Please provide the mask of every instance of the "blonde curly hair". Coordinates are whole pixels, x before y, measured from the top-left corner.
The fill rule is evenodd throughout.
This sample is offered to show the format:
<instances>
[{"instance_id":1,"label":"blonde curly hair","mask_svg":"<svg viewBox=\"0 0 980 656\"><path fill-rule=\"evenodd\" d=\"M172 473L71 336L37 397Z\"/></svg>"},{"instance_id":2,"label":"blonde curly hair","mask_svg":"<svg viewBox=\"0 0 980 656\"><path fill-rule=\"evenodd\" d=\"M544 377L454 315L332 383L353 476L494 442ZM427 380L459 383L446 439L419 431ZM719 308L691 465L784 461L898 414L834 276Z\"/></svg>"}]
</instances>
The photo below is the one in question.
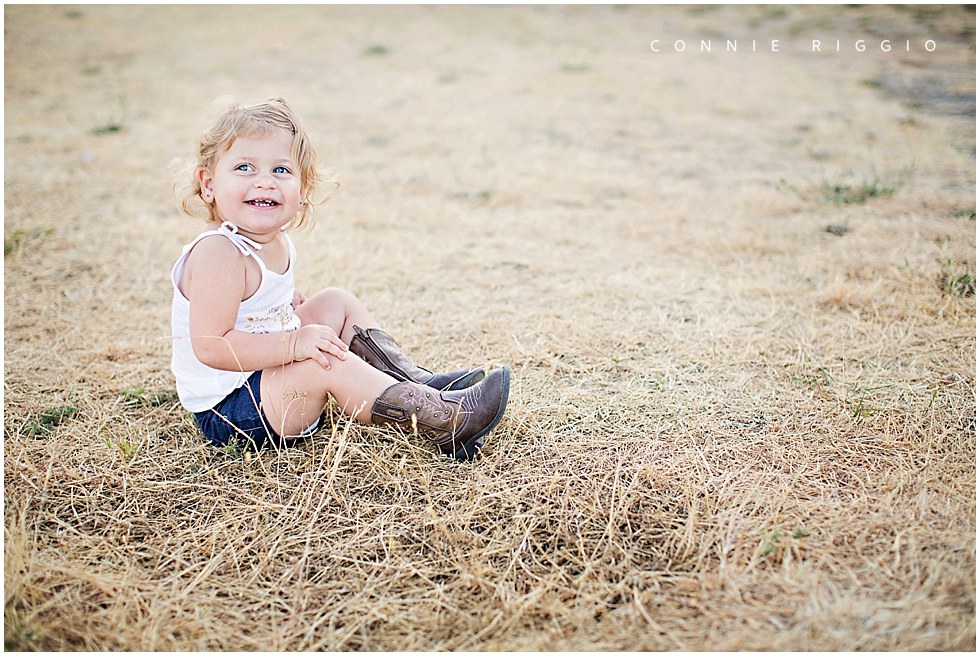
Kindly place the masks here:
<instances>
[{"instance_id":1,"label":"blonde curly hair","mask_svg":"<svg viewBox=\"0 0 980 656\"><path fill-rule=\"evenodd\" d=\"M210 105L212 120L200 138L196 157L174 163L173 170L183 179L174 184L178 207L184 215L219 223L214 204L205 203L202 199L199 174L201 170L213 171L213 166L220 157L238 138L259 135L275 129L282 129L293 134L292 154L299 166L301 189L299 211L286 228L300 228L314 222L314 206L327 200L315 195L325 181L339 187L335 180L327 178L325 172L318 168L316 153L296 114L283 98L272 98L245 106L230 98L221 98Z\"/></svg>"}]
</instances>

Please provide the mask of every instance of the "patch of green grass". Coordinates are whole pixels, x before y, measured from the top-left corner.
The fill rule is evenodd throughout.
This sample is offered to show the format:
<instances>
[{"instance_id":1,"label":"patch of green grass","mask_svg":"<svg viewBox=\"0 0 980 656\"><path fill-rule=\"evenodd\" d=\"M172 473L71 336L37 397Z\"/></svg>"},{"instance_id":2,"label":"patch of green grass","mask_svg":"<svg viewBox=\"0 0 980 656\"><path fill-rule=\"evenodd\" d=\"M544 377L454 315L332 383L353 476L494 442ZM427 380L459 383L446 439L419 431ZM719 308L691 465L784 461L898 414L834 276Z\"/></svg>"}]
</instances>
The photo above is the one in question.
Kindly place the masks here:
<instances>
[{"instance_id":1,"label":"patch of green grass","mask_svg":"<svg viewBox=\"0 0 980 656\"><path fill-rule=\"evenodd\" d=\"M96 135L104 135L119 132L123 130L123 125L120 123L111 121L99 127L93 128L92 133Z\"/></svg>"},{"instance_id":2,"label":"patch of green grass","mask_svg":"<svg viewBox=\"0 0 980 656\"><path fill-rule=\"evenodd\" d=\"M832 183L828 182L824 184L825 198L836 205L853 204L863 203L873 198L889 196L895 193L899 187L895 184L885 182L876 174L871 180L864 180L856 184L842 183Z\"/></svg>"},{"instance_id":3,"label":"patch of green grass","mask_svg":"<svg viewBox=\"0 0 980 656\"><path fill-rule=\"evenodd\" d=\"M390 54L390 49L386 46L382 44L375 44L366 48L363 53L366 56L385 56Z\"/></svg>"},{"instance_id":4,"label":"patch of green grass","mask_svg":"<svg viewBox=\"0 0 980 656\"><path fill-rule=\"evenodd\" d=\"M976 221L976 212L975 208L968 208L966 209L958 210L952 215L956 218L963 218Z\"/></svg>"},{"instance_id":5,"label":"patch of green grass","mask_svg":"<svg viewBox=\"0 0 980 656\"><path fill-rule=\"evenodd\" d=\"M134 455L138 448L137 446L121 438L115 445L119 450L124 459L128 460ZM113 442L110 436L105 435L103 441L110 450L114 447Z\"/></svg>"},{"instance_id":6,"label":"patch of green grass","mask_svg":"<svg viewBox=\"0 0 980 656\"><path fill-rule=\"evenodd\" d=\"M885 389L889 389L892 385L881 385L881 386L861 388L856 390L860 395L856 406L852 413L852 417L856 419L862 419L876 415L882 412L880 408L872 404L872 393Z\"/></svg>"},{"instance_id":7,"label":"patch of green grass","mask_svg":"<svg viewBox=\"0 0 980 656\"><path fill-rule=\"evenodd\" d=\"M10 234L4 236L4 255L8 255L13 253L20 249L26 242L37 239L50 236L54 234L53 228L35 228L30 230L16 229Z\"/></svg>"},{"instance_id":8,"label":"patch of green grass","mask_svg":"<svg viewBox=\"0 0 980 656\"><path fill-rule=\"evenodd\" d=\"M101 104L107 109L100 118L101 123L90 129L91 134L102 136L122 132L125 128L129 114L128 107L128 98L124 83L120 80L115 80L115 86L119 89L116 93L115 103L111 103L108 98Z\"/></svg>"},{"instance_id":9,"label":"patch of green grass","mask_svg":"<svg viewBox=\"0 0 980 656\"><path fill-rule=\"evenodd\" d=\"M29 436L34 437L52 434L56 427L76 416L80 410L77 407L69 405L67 406L56 406L45 410L40 413L36 419L25 425L25 433Z\"/></svg>"},{"instance_id":10,"label":"patch of green grass","mask_svg":"<svg viewBox=\"0 0 980 656\"><path fill-rule=\"evenodd\" d=\"M135 405L143 403L144 400L145 390L142 386L126 391L121 395L120 399L124 404L131 405Z\"/></svg>"},{"instance_id":11,"label":"patch of green grass","mask_svg":"<svg viewBox=\"0 0 980 656\"><path fill-rule=\"evenodd\" d=\"M818 367L809 371L802 375L793 376L794 380L803 384L819 388L822 387L830 387L833 383L833 379L829 371L822 367Z\"/></svg>"},{"instance_id":12,"label":"patch of green grass","mask_svg":"<svg viewBox=\"0 0 980 656\"><path fill-rule=\"evenodd\" d=\"M5 625L5 634L4 645L5 651L32 651L37 650L35 646L31 644L34 639L34 632L28 629L14 628L7 629ZM14 637L6 637L12 634Z\"/></svg>"},{"instance_id":13,"label":"patch of green grass","mask_svg":"<svg viewBox=\"0 0 980 656\"><path fill-rule=\"evenodd\" d=\"M969 272L950 279L947 288L950 295L961 297L975 296L975 289L976 279L975 274Z\"/></svg>"},{"instance_id":14,"label":"patch of green grass","mask_svg":"<svg viewBox=\"0 0 980 656\"><path fill-rule=\"evenodd\" d=\"M493 193L489 190L484 190L477 192L471 192L465 191L456 193L453 197L463 200L471 201L475 204L486 204L491 198Z\"/></svg>"},{"instance_id":15,"label":"patch of green grass","mask_svg":"<svg viewBox=\"0 0 980 656\"><path fill-rule=\"evenodd\" d=\"M158 392L150 393L142 386L137 387L126 391L120 396L120 401L124 404L130 406L140 406L159 407L167 404L176 402L178 398L176 390L170 389Z\"/></svg>"},{"instance_id":16,"label":"patch of green grass","mask_svg":"<svg viewBox=\"0 0 980 656\"><path fill-rule=\"evenodd\" d=\"M976 286L976 277L975 272L969 270L965 264L958 265L949 258L938 258L937 262L940 266L940 271L937 282L940 289L946 295L959 298L975 296Z\"/></svg>"},{"instance_id":17,"label":"patch of green grass","mask_svg":"<svg viewBox=\"0 0 980 656\"><path fill-rule=\"evenodd\" d=\"M798 541L809 534L802 528L798 527L791 532L788 536L783 533L777 528L765 533L762 539L762 548L760 555L763 559L772 556L780 557L789 545L788 537Z\"/></svg>"},{"instance_id":18,"label":"patch of green grass","mask_svg":"<svg viewBox=\"0 0 980 656\"><path fill-rule=\"evenodd\" d=\"M778 553L782 550L783 542L781 533L778 529L774 529L763 537L763 548L760 555L765 558Z\"/></svg>"}]
</instances>

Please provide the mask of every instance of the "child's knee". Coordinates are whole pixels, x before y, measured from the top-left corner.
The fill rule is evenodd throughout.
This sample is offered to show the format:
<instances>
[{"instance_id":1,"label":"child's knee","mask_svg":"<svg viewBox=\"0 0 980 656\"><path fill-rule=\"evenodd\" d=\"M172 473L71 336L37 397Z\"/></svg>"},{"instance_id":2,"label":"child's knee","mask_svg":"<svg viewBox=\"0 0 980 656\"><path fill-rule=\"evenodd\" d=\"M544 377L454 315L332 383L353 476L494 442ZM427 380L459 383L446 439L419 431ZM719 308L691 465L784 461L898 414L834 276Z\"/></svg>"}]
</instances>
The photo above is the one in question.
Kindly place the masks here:
<instances>
[{"instance_id":1,"label":"child's knee","mask_svg":"<svg viewBox=\"0 0 980 656\"><path fill-rule=\"evenodd\" d=\"M338 287L331 287L320 290L314 297L320 299L325 303L346 305L352 301L356 301L356 297L346 290Z\"/></svg>"}]
</instances>

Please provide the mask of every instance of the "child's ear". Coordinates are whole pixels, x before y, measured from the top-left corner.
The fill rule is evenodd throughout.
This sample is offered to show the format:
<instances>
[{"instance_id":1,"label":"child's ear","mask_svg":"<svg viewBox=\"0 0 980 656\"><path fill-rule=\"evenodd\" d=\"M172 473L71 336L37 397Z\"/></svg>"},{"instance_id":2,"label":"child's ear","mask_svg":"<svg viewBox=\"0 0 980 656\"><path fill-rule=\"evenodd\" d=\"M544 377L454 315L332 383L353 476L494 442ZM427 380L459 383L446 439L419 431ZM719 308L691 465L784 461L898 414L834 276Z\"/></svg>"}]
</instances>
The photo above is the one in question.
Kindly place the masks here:
<instances>
[{"instance_id":1,"label":"child's ear","mask_svg":"<svg viewBox=\"0 0 980 656\"><path fill-rule=\"evenodd\" d=\"M211 204L214 198L213 183L213 177L208 169L203 167L198 170L198 179L202 198L206 203Z\"/></svg>"}]
</instances>

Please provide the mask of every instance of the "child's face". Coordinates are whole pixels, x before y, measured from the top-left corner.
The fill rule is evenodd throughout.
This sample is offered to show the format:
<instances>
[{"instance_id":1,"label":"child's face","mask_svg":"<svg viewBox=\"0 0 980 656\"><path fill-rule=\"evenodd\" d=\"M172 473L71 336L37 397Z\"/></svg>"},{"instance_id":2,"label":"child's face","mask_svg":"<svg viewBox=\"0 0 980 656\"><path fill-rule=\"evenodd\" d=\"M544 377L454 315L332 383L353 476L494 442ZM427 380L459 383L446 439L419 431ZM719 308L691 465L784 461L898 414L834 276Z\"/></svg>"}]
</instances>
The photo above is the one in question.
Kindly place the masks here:
<instances>
[{"instance_id":1,"label":"child's face","mask_svg":"<svg viewBox=\"0 0 980 656\"><path fill-rule=\"evenodd\" d=\"M218 219L236 224L243 232L257 235L272 235L296 215L299 205L301 190L300 173L291 153L292 136L285 131L276 129L268 133L238 139L215 162L212 170L199 171L202 195L206 203L214 203Z\"/></svg>"}]
</instances>

